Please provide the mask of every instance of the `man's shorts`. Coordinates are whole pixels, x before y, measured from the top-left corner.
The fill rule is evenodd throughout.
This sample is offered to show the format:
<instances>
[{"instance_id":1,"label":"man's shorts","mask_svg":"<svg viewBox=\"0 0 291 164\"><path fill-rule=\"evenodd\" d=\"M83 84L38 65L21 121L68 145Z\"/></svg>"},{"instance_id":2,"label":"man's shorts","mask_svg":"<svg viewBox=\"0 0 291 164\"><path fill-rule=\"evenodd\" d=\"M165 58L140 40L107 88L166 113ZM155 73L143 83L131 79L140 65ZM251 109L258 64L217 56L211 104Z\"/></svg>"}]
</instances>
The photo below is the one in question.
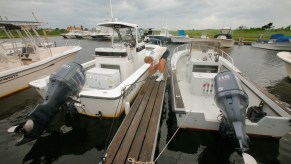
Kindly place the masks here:
<instances>
[{"instance_id":1,"label":"man's shorts","mask_svg":"<svg viewBox=\"0 0 291 164\"><path fill-rule=\"evenodd\" d=\"M164 53L161 58L167 60L168 57L170 53L168 49L164 52Z\"/></svg>"}]
</instances>

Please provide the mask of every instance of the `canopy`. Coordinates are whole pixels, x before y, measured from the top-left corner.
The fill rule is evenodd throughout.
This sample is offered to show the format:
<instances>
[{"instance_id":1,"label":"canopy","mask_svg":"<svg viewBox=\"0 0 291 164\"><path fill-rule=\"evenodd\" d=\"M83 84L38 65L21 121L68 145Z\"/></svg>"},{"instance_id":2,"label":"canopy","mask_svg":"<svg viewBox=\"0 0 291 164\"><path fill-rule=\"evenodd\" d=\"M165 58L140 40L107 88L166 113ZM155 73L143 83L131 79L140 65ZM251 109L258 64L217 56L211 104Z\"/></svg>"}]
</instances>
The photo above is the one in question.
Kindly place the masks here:
<instances>
[{"instance_id":1,"label":"canopy","mask_svg":"<svg viewBox=\"0 0 291 164\"><path fill-rule=\"evenodd\" d=\"M103 23L97 24L97 26L100 26L114 28L138 28L138 25L130 23L122 22L105 22Z\"/></svg>"}]
</instances>

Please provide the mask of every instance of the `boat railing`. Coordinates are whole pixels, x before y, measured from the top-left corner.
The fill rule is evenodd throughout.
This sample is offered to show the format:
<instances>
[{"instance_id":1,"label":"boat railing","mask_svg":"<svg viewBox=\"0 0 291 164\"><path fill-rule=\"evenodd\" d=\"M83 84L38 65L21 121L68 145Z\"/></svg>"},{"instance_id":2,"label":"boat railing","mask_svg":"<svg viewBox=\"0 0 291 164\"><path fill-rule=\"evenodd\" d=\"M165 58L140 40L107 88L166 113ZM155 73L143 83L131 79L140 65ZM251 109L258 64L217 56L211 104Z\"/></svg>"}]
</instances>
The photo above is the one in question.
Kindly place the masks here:
<instances>
[{"instance_id":1,"label":"boat railing","mask_svg":"<svg viewBox=\"0 0 291 164\"><path fill-rule=\"evenodd\" d=\"M176 66L177 62L182 55L185 55L190 53L190 45L188 44L185 44L181 45L175 48L173 52L173 54L170 60L172 70L175 70L176 68ZM186 52L184 53L177 53L179 52Z\"/></svg>"},{"instance_id":2,"label":"boat railing","mask_svg":"<svg viewBox=\"0 0 291 164\"><path fill-rule=\"evenodd\" d=\"M234 64L233 58L227 53L225 51L221 50L219 51L221 52L220 55L221 56L233 64Z\"/></svg>"},{"instance_id":3,"label":"boat railing","mask_svg":"<svg viewBox=\"0 0 291 164\"><path fill-rule=\"evenodd\" d=\"M68 46L80 46L80 40L57 40L59 41L54 41L53 43L53 47L63 46L67 47Z\"/></svg>"},{"instance_id":4,"label":"boat railing","mask_svg":"<svg viewBox=\"0 0 291 164\"><path fill-rule=\"evenodd\" d=\"M219 55L220 56L227 60L233 64L234 64L234 62L231 56L227 53L221 49L218 47L220 47L219 42L205 42L201 41L200 45L199 43L192 43L191 45L191 49L198 49L204 51L210 50L211 49L218 53Z\"/></svg>"}]
</instances>

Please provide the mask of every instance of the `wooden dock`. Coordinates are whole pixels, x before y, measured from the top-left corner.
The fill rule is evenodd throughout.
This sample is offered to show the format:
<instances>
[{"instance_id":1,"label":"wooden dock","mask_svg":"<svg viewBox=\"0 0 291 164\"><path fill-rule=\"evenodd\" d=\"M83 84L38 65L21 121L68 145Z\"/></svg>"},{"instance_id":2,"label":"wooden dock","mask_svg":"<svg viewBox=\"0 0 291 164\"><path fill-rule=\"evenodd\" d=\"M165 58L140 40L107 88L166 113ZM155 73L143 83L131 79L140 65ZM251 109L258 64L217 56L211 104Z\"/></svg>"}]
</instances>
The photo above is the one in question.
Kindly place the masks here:
<instances>
[{"instance_id":1,"label":"wooden dock","mask_svg":"<svg viewBox=\"0 0 291 164\"><path fill-rule=\"evenodd\" d=\"M123 121L114 137L109 146L105 155L105 164L118 163L118 164L125 163L134 163L138 161L146 163L147 162L152 162L154 159L154 157L159 129L161 115L162 111L164 96L166 85L166 81L156 82L154 78L148 78L131 107L130 111Z\"/></svg>"}]
</instances>

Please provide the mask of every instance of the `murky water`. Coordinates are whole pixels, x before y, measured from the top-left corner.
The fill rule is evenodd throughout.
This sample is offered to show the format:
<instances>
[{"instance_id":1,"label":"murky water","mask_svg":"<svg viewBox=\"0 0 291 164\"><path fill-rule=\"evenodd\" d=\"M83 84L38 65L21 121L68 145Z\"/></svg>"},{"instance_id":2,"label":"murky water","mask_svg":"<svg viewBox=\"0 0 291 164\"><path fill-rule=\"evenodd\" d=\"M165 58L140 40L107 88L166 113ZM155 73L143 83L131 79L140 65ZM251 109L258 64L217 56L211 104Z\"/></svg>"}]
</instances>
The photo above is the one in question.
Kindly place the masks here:
<instances>
[{"instance_id":1,"label":"murky water","mask_svg":"<svg viewBox=\"0 0 291 164\"><path fill-rule=\"evenodd\" d=\"M0 164L21 163L97 163L101 158L108 143L108 138L112 125L118 125L122 119L116 120L103 120L81 116L73 124L75 129L65 134L59 133L59 127L63 124L64 116L61 112L56 118L47 134L39 139L20 146L15 146L15 142L16 137L6 132L7 128L20 122L25 119L25 117L37 104L43 101L34 89L28 89L8 97L0 99ZM158 159L158 163L172 164L181 163L223 163L243 163L242 157L238 154L232 141L222 139L217 132L179 130L176 135L167 147L163 149L174 133L176 128L175 123L175 116L168 109L170 108L165 101L161 124L161 130L158 138L159 142L157 149L157 155L162 152ZM277 51L264 50L247 46L236 46L226 50L233 58L236 66L248 77L258 85L284 102L287 106L291 104L291 81L288 77L284 65L276 55ZM279 140L267 138L251 138L252 144L249 153L256 159L258 163L279 163L286 164L291 162L291 134L289 133ZM109 42L82 40L81 43L82 49L75 61L82 63L92 59L95 47L110 46ZM177 45L167 45L171 53ZM63 40L59 36L49 40Z\"/></svg>"}]
</instances>

